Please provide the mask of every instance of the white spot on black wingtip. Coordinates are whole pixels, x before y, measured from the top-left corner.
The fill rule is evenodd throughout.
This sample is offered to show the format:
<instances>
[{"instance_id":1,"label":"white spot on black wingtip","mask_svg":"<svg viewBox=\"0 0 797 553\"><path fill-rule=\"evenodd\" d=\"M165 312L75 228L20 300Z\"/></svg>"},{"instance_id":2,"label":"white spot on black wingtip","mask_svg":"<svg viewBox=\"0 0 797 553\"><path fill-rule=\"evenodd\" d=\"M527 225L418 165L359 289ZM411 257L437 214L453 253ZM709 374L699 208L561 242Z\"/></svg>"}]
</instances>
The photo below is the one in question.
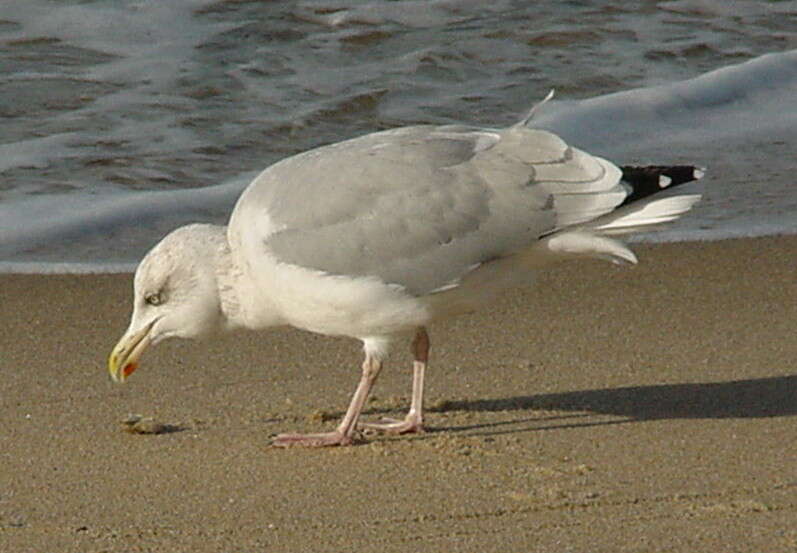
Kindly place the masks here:
<instances>
[{"instance_id":1,"label":"white spot on black wingtip","mask_svg":"<svg viewBox=\"0 0 797 553\"><path fill-rule=\"evenodd\" d=\"M697 180L702 179L705 175L706 171L706 167L695 167L693 170L693 176L695 180Z\"/></svg>"},{"instance_id":2,"label":"white spot on black wingtip","mask_svg":"<svg viewBox=\"0 0 797 553\"><path fill-rule=\"evenodd\" d=\"M670 185L672 183L672 179L671 178L667 176L662 174L663 175L659 175L659 187L663 189Z\"/></svg>"}]
</instances>

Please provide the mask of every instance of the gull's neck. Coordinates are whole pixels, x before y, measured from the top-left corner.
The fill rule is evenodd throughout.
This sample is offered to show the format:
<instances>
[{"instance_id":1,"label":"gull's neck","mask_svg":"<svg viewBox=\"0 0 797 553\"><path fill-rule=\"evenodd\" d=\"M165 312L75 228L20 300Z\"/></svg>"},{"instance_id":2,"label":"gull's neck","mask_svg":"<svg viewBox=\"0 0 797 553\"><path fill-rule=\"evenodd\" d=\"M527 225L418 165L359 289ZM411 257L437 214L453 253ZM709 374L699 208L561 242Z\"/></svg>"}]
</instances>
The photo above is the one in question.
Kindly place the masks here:
<instances>
[{"instance_id":1,"label":"gull's neck","mask_svg":"<svg viewBox=\"0 0 797 553\"><path fill-rule=\"evenodd\" d=\"M215 261L216 280L219 298L219 304L223 317L223 326L230 330L237 328L246 327L246 320L239 291L240 285L241 273L233 262L225 235L224 244L216 250Z\"/></svg>"},{"instance_id":2,"label":"gull's neck","mask_svg":"<svg viewBox=\"0 0 797 553\"><path fill-rule=\"evenodd\" d=\"M263 301L264 292L257 288L256 284L231 250L227 237L227 227L219 227L220 231L219 239L214 248L214 262L220 307L223 317L223 326L229 330L244 328L249 329L259 329L282 324L274 307L268 302Z\"/></svg>"}]
</instances>

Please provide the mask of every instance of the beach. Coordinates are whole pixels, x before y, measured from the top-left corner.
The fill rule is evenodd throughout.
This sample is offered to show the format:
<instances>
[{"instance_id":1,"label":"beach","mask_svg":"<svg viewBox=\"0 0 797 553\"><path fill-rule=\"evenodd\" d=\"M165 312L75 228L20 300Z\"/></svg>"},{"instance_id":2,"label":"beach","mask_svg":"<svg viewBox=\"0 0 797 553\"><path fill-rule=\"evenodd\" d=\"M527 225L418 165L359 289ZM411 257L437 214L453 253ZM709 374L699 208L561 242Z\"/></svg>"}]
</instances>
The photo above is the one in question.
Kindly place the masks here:
<instances>
[{"instance_id":1,"label":"beach","mask_svg":"<svg viewBox=\"0 0 797 553\"><path fill-rule=\"evenodd\" d=\"M430 327L432 350L427 382L427 433L397 437L368 436L352 447L284 450L269 447L270 436L281 431L330 429L337 423L359 378L360 344L354 340L319 336L290 329L230 335L209 341L167 341L150 350L125 386L109 382L106 357L129 323L132 275L0 275L0 341L0 551L108 552L357 551L407 552L444 551L704 552L797 551L797 370L795 258L797 236L722 241L634 245L640 264L630 268L599 262L563 264L541 275L535 286L506 295L494 308ZM406 344L398 344L377 384L365 417L400 416L409 403L411 358ZM131 413L152 418L153 432L135 433L122 423Z\"/></svg>"}]
</instances>

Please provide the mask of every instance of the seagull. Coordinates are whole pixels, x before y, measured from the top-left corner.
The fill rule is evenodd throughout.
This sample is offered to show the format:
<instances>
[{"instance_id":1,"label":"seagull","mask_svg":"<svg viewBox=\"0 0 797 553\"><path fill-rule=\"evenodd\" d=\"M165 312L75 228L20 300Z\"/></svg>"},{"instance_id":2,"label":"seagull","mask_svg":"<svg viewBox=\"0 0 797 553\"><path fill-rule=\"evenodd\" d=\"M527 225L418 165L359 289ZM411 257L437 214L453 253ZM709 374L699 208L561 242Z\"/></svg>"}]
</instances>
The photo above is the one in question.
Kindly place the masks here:
<instances>
[{"instance_id":1,"label":"seagull","mask_svg":"<svg viewBox=\"0 0 797 553\"><path fill-rule=\"evenodd\" d=\"M677 219L700 199L699 194L655 195L661 191L702 177L703 169L690 166L621 167L565 143L559 136L530 125L537 104L520 122L505 128L484 128L462 125L416 125L377 132L299 153L269 166L252 181L239 197L227 225L192 224L174 230L148 252L135 271L133 307L130 325L108 358L112 380L123 383L138 366L145 349L170 337L204 339L217 332L243 328L257 330L288 325L324 335L352 337L362 341L364 352L361 376L344 417L332 432L278 434L271 444L278 447L350 445L360 438L362 430L399 434L424 431L423 390L430 345L427 329L433 322L489 306L502 291L532 283L535 274L558 261L598 258L621 264L637 263L634 253L614 237ZM409 338L413 356L411 405L405 418L360 422L362 409L394 341Z\"/></svg>"}]
</instances>

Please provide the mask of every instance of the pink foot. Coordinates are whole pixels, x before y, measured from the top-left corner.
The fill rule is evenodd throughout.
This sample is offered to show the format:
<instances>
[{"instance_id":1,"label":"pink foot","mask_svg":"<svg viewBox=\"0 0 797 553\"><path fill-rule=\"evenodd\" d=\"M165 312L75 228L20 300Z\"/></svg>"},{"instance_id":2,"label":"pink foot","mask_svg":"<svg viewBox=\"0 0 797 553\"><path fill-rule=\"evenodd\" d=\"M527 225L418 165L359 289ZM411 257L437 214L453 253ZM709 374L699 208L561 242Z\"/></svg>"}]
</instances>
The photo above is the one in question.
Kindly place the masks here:
<instances>
[{"instance_id":1,"label":"pink foot","mask_svg":"<svg viewBox=\"0 0 797 553\"><path fill-rule=\"evenodd\" d=\"M360 423L358 426L366 430L391 434L420 433L424 432L422 420L420 416L408 414L403 420L388 418L381 419L379 422L369 423Z\"/></svg>"},{"instance_id":2,"label":"pink foot","mask_svg":"<svg viewBox=\"0 0 797 553\"><path fill-rule=\"evenodd\" d=\"M304 434L293 433L277 435L272 442L272 446L277 447L313 447L336 446L343 446L353 444L353 439L338 431L331 432Z\"/></svg>"}]
</instances>

